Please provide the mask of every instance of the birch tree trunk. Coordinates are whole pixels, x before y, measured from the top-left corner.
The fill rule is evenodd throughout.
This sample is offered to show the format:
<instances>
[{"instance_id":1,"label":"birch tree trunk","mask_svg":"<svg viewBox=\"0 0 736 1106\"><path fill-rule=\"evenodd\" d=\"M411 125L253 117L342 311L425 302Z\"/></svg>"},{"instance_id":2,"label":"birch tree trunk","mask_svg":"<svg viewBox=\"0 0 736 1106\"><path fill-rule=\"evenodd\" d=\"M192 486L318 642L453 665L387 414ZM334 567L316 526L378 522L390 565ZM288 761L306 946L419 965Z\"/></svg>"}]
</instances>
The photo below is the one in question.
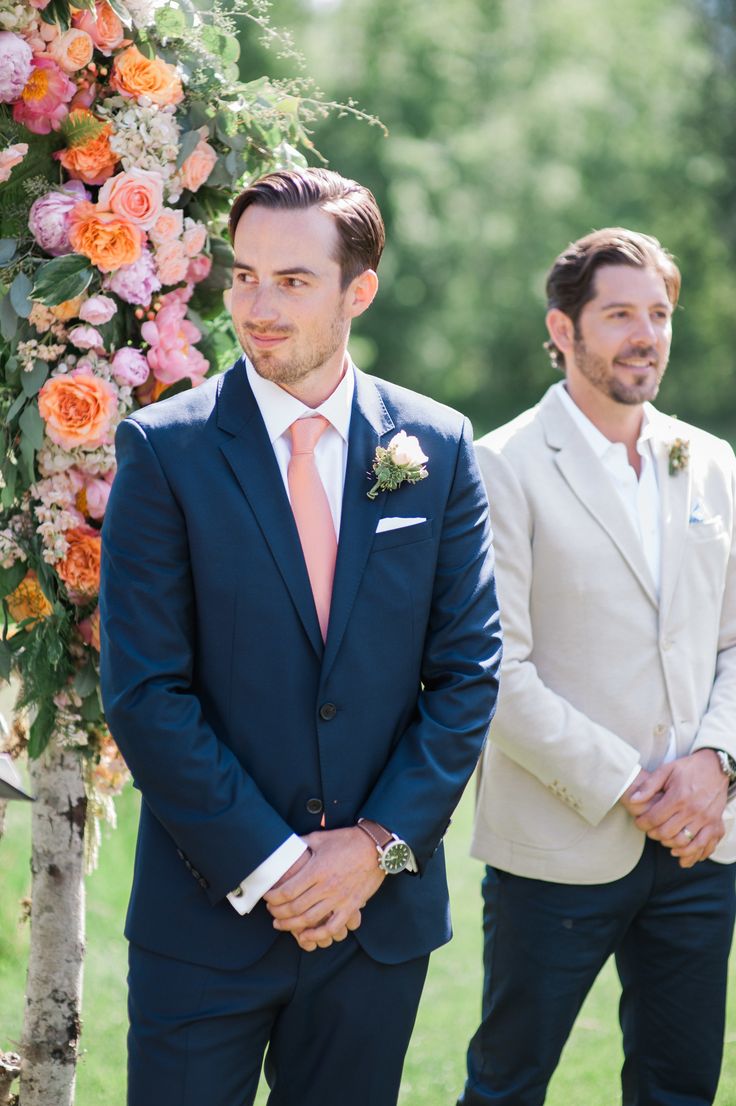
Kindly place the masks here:
<instances>
[{"instance_id":1,"label":"birch tree trunk","mask_svg":"<svg viewBox=\"0 0 736 1106\"><path fill-rule=\"evenodd\" d=\"M32 826L32 887L31 938L23 1034L20 1106L72 1106L81 1023L80 1018L84 948L84 836L87 804L79 752L59 748L52 743L44 755L29 766L34 794Z\"/></svg>"}]
</instances>

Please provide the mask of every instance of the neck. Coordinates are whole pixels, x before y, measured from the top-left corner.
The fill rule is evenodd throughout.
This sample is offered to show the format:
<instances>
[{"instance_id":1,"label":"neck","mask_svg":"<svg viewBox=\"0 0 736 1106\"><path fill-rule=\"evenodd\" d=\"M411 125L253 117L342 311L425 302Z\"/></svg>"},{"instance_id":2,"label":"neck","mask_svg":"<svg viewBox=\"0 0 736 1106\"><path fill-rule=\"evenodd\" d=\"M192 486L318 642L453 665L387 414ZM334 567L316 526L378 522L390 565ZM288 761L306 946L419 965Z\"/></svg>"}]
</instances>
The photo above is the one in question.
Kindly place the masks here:
<instances>
[{"instance_id":1,"label":"neck","mask_svg":"<svg viewBox=\"0 0 736 1106\"><path fill-rule=\"evenodd\" d=\"M636 447L641 431L643 416L643 404L625 404L612 399L593 386L586 379L579 380L568 376L565 383L568 392L574 403L609 441L625 445L629 462L638 474L640 473L641 459Z\"/></svg>"},{"instance_id":2,"label":"neck","mask_svg":"<svg viewBox=\"0 0 736 1106\"><path fill-rule=\"evenodd\" d=\"M316 409L332 394L339 385L344 377L349 364L346 349L342 348L328 361L318 368L313 370L301 380L291 385L279 385L286 391L308 407Z\"/></svg>"}]
</instances>

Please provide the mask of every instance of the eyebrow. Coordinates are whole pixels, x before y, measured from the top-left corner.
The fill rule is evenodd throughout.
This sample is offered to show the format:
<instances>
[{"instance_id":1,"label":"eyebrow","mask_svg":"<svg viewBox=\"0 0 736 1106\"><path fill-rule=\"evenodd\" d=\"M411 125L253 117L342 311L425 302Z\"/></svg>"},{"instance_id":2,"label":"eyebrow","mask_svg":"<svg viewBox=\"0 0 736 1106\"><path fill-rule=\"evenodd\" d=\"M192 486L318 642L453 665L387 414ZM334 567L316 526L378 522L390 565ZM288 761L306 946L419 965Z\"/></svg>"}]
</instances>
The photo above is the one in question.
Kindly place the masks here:
<instances>
[{"instance_id":1,"label":"eyebrow","mask_svg":"<svg viewBox=\"0 0 736 1106\"><path fill-rule=\"evenodd\" d=\"M318 274L306 267L302 266L295 266L285 269L277 270L274 275L279 276L304 275L312 276L316 278ZM254 268L249 264L235 260L232 267L235 269L244 270L250 272L255 272Z\"/></svg>"},{"instance_id":2,"label":"eyebrow","mask_svg":"<svg viewBox=\"0 0 736 1106\"><path fill-rule=\"evenodd\" d=\"M615 308L629 308L635 306L630 302L619 302L613 301L601 305L600 310L603 311ZM649 306L656 307L664 307L670 310L672 306L669 302L661 301L656 301L655 303Z\"/></svg>"}]
</instances>

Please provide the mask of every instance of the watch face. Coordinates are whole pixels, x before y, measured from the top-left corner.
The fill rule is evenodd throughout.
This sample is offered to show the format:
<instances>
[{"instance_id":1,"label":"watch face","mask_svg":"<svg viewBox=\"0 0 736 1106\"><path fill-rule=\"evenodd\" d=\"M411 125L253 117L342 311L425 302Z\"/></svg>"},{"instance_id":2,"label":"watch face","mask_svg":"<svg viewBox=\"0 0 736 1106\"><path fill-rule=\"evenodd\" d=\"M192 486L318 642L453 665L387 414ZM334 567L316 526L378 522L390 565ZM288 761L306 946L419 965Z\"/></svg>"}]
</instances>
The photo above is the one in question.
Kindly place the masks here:
<instances>
[{"instance_id":1,"label":"watch face","mask_svg":"<svg viewBox=\"0 0 736 1106\"><path fill-rule=\"evenodd\" d=\"M397 874L405 870L410 858L410 851L408 845L402 841L393 841L383 850L381 867L389 874Z\"/></svg>"}]
</instances>

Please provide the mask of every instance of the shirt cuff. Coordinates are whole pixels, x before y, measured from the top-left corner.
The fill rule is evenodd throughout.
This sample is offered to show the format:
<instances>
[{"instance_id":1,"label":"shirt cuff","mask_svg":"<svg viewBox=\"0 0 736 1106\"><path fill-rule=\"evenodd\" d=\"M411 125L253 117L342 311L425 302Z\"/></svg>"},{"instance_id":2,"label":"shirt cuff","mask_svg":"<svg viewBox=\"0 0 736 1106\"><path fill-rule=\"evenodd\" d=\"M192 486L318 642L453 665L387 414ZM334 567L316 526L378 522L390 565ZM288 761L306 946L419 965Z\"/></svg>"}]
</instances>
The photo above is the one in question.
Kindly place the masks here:
<instances>
[{"instance_id":1,"label":"shirt cuff","mask_svg":"<svg viewBox=\"0 0 736 1106\"><path fill-rule=\"evenodd\" d=\"M637 764L632 770L630 775L619 792L614 801L612 808L621 798L633 783L641 771L641 765Z\"/></svg>"},{"instance_id":2,"label":"shirt cuff","mask_svg":"<svg viewBox=\"0 0 736 1106\"><path fill-rule=\"evenodd\" d=\"M299 836L293 834L239 884L239 886L226 896L235 910L242 915L248 914L263 896L286 872L308 848Z\"/></svg>"}]
</instances>

